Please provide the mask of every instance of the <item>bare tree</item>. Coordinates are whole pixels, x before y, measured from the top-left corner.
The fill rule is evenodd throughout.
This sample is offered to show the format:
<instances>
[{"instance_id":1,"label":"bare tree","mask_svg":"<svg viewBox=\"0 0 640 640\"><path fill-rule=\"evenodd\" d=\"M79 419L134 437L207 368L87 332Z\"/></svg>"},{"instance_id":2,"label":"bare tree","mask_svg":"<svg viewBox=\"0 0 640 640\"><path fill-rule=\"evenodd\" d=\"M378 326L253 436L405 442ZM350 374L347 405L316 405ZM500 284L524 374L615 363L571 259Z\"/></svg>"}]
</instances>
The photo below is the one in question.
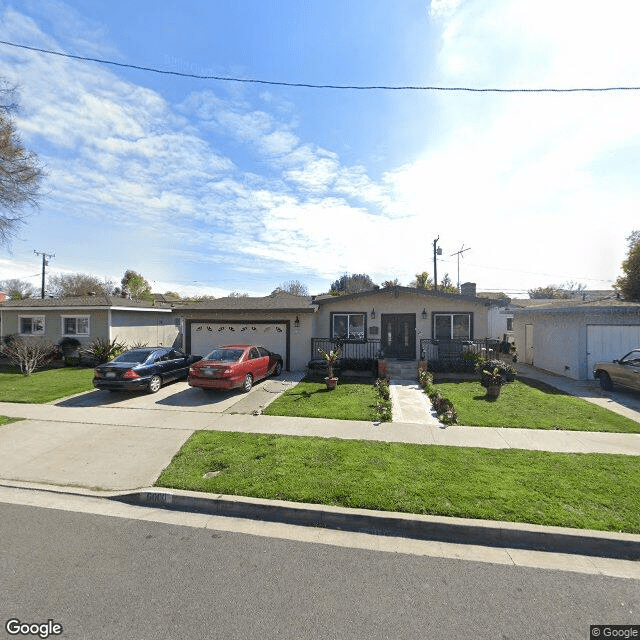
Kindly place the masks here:
<instances>
[{"instance_id":1,"label":"bare tree","mask_svg":"<svg viewBox=\"0 0 640 640\"><path fill-rule=\"evenodd\" d=\"M18 108L16 88L0 82L0 245L7 244L16 233L18 228L25 220L24 205L37 206L37 198L43 176L43 172L37 155L24 147L17 132L13 117Z\"/></svg>"},{"instance_id":2,"label":"bare tree","mask_svg":"<svg viewBox=\"0 0 640 640\"><path fill-rule=\"evenodd\" d=\"M71 274L55 275L49 277L47 289L48 294L56 298L85 296L90 295L111 295L114 289L113 282L103 282L93 276L80 273Z\"/></svg>"},{"instance_id":3,"label":"bare tree","mask_svg":"<svg viewBox=\"0 0 640 640\"><path fill-rule=\"evenodd\" d=\"M55 345L46 339L30 336L8 336L1 350L11 363L19 367L22 373L26 376L30 375L34 370L49 361L55 351Z\"/></svg>"},{"instance_id":4,"label":"bare tree","mask_svg":"<svg viewBox=\"0 0 640 640\"><path fill-rule=\"evenodd\" d=\"M277 287L274 293L278 291L286 292L287 293L298 296L309 296L308 287L297 280L292 280L283 283Z\"/></svg>"},{"instance_id":5,"label":"bare tree","mask_svg":"<svg viewBox=\"0 0 640 640\"><path fill-rule=\"evenodd\" d=\"M18 279L8 279L0 281L0 290L7 294L8 298L16 300L31 298L35 295L36 291L35 287L28 282Z\"/></svg>"}]
</instances>

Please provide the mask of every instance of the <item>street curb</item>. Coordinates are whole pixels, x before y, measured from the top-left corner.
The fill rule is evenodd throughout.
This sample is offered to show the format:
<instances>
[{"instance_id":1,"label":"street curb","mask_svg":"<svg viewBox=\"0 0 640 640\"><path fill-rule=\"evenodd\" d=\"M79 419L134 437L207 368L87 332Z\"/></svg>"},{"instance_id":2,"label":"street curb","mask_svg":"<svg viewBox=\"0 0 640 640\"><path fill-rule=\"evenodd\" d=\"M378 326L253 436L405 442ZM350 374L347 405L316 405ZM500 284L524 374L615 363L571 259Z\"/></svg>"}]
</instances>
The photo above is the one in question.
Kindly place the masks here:
<instances>
[{"instance_id":1,"label":"street curb","mask_svg":"<svg viewBox=\"0 0 640 640\"><path fill-rule=\"evenodd\" d=\"M281 501L174 490L168 491L151 488L104 497L108 499L135 505L201 513L347 531L451 543L549 552L629 560L640 560L640 535L504 522L355 509L322 505Z\"/></svg>"}]
</instances>

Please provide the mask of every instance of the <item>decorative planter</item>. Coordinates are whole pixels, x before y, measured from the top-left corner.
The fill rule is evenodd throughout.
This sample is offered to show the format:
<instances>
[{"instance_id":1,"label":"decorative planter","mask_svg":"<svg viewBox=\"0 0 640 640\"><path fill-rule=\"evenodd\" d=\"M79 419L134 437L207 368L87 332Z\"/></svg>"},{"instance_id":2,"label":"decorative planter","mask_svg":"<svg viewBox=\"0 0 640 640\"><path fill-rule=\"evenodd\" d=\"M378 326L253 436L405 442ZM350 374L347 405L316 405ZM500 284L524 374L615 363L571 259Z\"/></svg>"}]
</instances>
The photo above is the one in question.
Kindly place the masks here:
<instances>
[{"instance_id":1,"label":"decorative planter","mask_svg":"<svg viewBox=\"0 0 640 640\"><path fill-rule=\"evenodd\" d=\"M487 396L490 397L497 398L500 394L501 386L499 385L491 385L487 387Z\"/></svg>"},{"instance_id":2,"label":"decorative planter","mask_svg":"<svg viewBox=\"0 0 640 640\"><path fill-rule=\"evenodd\" d=\"M336 387L338 381L338 377L325 377L324 379L328 390L334 390Z\"/></svg>"}]
</instances>

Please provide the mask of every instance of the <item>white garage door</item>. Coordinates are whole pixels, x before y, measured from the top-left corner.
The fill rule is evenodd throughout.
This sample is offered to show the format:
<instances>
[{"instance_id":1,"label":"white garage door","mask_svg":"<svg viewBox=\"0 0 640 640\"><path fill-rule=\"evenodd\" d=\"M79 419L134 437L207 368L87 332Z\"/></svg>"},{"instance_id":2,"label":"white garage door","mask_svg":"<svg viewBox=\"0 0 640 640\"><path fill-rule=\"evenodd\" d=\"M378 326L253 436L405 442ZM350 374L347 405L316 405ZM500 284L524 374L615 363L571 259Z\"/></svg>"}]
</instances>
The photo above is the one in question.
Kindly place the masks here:
<instances>
[{"instance_id":1,"label":"white garage door","mask_svg":"<svg viewBox=\"0 0 640 640\"><path fill-rule=\"evenodd\" d=\"M217 346L228 344L256 344L264 346L268 350L281 355L286 364L286 325L273 323L222 323L213 322L209 323L191 323L191 353L195 355L205 355Z\"/></svg>"},{"instance_id":2,"label":"white garage door","mask_svg":"<svg viewBox=\"0 0 640 640\"><path fill-rule=\"evenodd\" d=\"M603 325L587 325L587 376L591 377L594 363L600 361L610 361L621 358L632 349L640 346L640 326L623 325L619 326Z\"/></svg>"}]
</instances>

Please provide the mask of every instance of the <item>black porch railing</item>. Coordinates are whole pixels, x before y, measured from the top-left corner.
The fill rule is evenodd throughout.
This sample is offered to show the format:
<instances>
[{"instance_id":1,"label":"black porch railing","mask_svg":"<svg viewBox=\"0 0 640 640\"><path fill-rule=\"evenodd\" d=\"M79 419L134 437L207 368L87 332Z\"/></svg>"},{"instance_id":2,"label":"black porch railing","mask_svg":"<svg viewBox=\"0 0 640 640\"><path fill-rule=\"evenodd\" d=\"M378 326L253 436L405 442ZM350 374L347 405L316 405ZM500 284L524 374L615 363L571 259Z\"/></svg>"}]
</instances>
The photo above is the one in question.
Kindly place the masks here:
<instances>
[{"instance_id":1,"label":"black porch railing","mask_svg":"<svg viewBox=\"0 0 640 640\"><path fill-rule=\"evenodd\" d=\"M456 362L463 360L465 355L477 355L487 359L494 359L499 357L499 353L500 341L495 339L487 339L477 340L452 340L420 339L420 356L428 361L434 362L435 361L445 364Z\"/></svg>"},{"instance_id":2,"label":"black porch railing","mask_svg":"<svg viewBox=\"0 0 640 640\"><path fill-rule=\"evenodd\" d=\"M322 357L318 351L319 348L327 352L335 350L339 343L342 358L347 359L374 359L379 352L381 347L381 340L369 340L365 342L358 342L340 341L328 338L311 338L311 360L316 360Z\"/></svg>"}]
</instances>

